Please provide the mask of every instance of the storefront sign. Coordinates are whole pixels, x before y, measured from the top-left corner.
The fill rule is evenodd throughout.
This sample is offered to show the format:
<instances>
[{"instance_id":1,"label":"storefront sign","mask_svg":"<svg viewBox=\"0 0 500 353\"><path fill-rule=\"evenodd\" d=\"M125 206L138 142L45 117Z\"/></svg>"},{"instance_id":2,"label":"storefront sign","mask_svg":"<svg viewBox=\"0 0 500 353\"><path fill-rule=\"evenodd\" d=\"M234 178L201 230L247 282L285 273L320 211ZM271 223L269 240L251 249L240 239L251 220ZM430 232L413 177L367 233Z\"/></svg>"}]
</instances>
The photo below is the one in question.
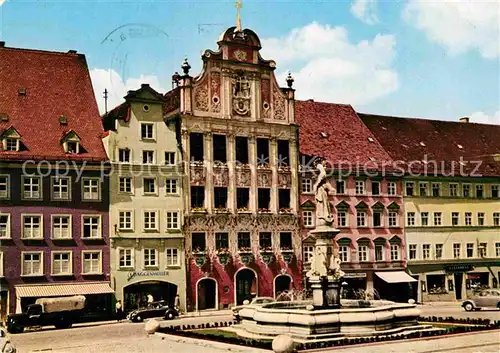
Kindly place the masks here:
<instances>
[{"instance_id":1,"label":"storefront sign","mask_svg":"<svg viewBox=\"0 0 500 353\"><path fill-rule=\"evenodd\" d=\"M366 273L345 273L343 277L344 278L366 278Z\"/></svg>"},{"instance_id":2,"label":"storefront sign","mask_svg":"<svg viewBox=\"0 0 500 353\"><path fill-rule=\"evenodd\" d=\"M137 272L133 271L128 273L127 280L129 281L136 277L147 277L164 276L168 276L169 272L167 271L143 271Z\"/></svg>"},{"instance_id":3,"label":"storefront sign","mask_svg":"<svg viewBox=\"0 0 500 353\"><path fill-rule=\"evenodd\" d=\"M467 272L473 270L474 268L472 265L468 264L458 264L454 265L449 265L445 266L445 271L448 272Z\"/></svg>"}]
</instances>

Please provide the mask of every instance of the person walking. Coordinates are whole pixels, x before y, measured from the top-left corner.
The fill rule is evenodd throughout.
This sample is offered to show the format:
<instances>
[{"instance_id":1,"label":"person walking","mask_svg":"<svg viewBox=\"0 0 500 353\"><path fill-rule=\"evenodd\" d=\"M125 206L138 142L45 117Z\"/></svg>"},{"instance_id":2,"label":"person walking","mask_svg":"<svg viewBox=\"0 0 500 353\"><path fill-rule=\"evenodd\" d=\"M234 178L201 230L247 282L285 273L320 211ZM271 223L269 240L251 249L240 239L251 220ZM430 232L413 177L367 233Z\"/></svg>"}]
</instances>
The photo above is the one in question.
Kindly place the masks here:
<instances>
[{"instance_id":1,"label":"person walking","mask_svg":"<svg viewBox=\"0 0 500 353\"><path fill-rule=\"evenodd\" d=\"M115 305L116 311L117 322L121 322L123 316L123 312L122 305L120 300L118 300Z\"/></svg>"},{"instance_id":2,"label":"person walking","mask_svg":"<svg viewBox=\"0 0 500 353\"><path fill-rule=\"evenodd\" d=\"M179 313L180 316L180 299L179 294L176 294L174 301L174 306L175 310Z\"/></svg>"},{"instance_id":3,"label":"person walking","mask_svg":"<svg viewBox=\"0 0 500 353\"><path fill-rule=\"evenodd\" d=\"M152 305L154 301L154 299L152 295L150 293L149 295L148 293L147 298L148 307L152 307Z\"/></svg>"}]
</instances>

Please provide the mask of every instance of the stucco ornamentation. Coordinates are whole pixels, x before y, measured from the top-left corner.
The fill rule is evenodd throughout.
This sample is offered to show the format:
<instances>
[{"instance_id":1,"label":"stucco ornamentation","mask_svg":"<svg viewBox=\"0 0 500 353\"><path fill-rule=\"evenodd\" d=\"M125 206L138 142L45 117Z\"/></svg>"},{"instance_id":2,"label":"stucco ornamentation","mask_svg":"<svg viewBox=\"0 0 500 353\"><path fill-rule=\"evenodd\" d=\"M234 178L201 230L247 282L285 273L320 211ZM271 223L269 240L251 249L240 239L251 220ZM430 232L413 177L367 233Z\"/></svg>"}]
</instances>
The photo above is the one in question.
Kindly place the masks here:
<instances>
[{"instance_id":1,"label":"stucco ornamentation","mask_svg":"<svg viewBox=\"0 0 500 353\"><path fill-rule=\"evenodd\" d=\"M278 175L278 184L280 188L290 188L291 186L291 173L287 172L280 172Z\"/></svg>"},{"instance_id":2,"label":"stucco ornamentation","mask_svg":"<svg viewBox=\"0 0 500 353\"><path fill-rule=\"evenodd\" d=\"M211 111L214 112L220 112L221 105L220 100L220 90L221 80L220 73L214 71L211 75Z\"/></svg>"},{"instance_id":3,"label":"stucco ornamentation","mask_svg":"<svg viewBox=\"0 0 500 353\"><path fill-rule=\"evenodd\" d=\"M191 175L190 181L192 185L204 185L205 181L205 173L204 168L198 167L192 167L191 170Z\"/></svg>"},{"instance_id":4,"label":"stucco ornamentation","mask_svg":"<svg viewBox=\"0 0 500 353\"><path fill-rule=\"evenodd\" d=\"M233 92L232 96L233 100L233 112L240 116L248 116L250 113L250 109L251 91L250 82L248 78L244 73L236 74L232 79L232 88Z\"/></svg>"},{"instance_id":5,"label":"stucco ornamentation","mask_svg":"<svg viewBox=\"0 0 500 353\"><path fill-rule=\"evenodd\" d=\"M268 171L259 171L257 177L257 183L258 187L269 187L271 186L272 178L272 172Z\"/></svg>"},{"instance_id":6,"label":"stucco ornamentation","mask_svg":"<svg viewBox=\"0 0 500 353\"><path fill-rule=\"evenodd\" d=\"M204 111L208 111L209 109L209 102L208 85L206 81L203 81L195 90L195 108L198 110Z\"/></svg>"},{"instance_id":7,"label":"stucco ornamentation","mask_svg":"<svg viewBox=\"0 0 500 353\"><path fill-rule=\"evenodd\" d=\"M274 115L274 119L279 120L285 120L285 100L277 89L273 89L273 99Z\"/></svg>"},{"instance_id":8,"label":"stucco ornamentation","mask_svg":"<svg viewBox=\"0 0 500 353\"><path fill-rule=\"evenodd\" d=\"M228 169L226 168L221 167L217 167L213 169L213 180L214 186L227 186L228 184L229 177L228 176Z\"/></svg>"},{"instance_id":9,"label":"stucco ornamentation","mask_svg":"<svg viewBox=\"0 0 500 353\"><path fill-rule=\"evenodd\" d=\"M244 168L240 169L237 169L236 173L237 181L237 186L240 187L249 187L251 184L251 171L248 169Z\"/></svg>"}]
</instances>

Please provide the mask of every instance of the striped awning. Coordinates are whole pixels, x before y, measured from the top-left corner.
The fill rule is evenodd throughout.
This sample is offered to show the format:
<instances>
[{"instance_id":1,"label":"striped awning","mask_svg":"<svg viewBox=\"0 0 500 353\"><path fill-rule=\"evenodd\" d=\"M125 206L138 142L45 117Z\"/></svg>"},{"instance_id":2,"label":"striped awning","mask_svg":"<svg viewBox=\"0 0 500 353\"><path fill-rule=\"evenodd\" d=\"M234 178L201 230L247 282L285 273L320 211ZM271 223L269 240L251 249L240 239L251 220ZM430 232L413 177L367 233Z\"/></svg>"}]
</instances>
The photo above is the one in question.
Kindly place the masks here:
<instances>
[{"instance_id":1,"label":"striped awning","mask_svg":"<svg viewBox=\"0 0 500 353\"><path fill-rule=\"evenodd\" d=\"M104 294L113 294L114 292L108 282L94 282L90 283L80 283L62 284L40 285L21 285L15 286L17 297L51 297L64 296L81 295Z\"/></svg>"}]
</instances>

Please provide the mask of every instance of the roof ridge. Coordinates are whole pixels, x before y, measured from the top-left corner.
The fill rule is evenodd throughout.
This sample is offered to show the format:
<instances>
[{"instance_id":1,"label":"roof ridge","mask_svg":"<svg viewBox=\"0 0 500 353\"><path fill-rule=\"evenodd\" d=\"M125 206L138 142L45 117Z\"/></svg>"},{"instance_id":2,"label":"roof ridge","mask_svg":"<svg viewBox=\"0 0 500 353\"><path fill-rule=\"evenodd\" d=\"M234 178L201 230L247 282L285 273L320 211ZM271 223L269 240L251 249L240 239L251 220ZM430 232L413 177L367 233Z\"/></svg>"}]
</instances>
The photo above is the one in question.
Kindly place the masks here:
<instances>
[{"instance_id":1,"label":"roof ridge","mask_svg":"<svg viewBox=\"0 0 500 353\"><path fill-rule=\"evenodd\" d=\"M50 55L59 55L63 56L65 55L70 56L81 55L85 55L82 53L78 53L77 51L73 52L70 52L69 50L65 52L61 51L47 50L39 49L21 48L13 47L9 47L3 46L5 47L0 47L0 50L6 50L25 51L35 53Z\"/></svg>"},{"instance_id":2,"label":"roof ridge","mask_svg":"<svg viewBox=\"0 0 500 353\"><path fill-rule=\"evenodd\" d=\"M330 105L343 106L348 107L352 107L352 105L350 104L340 103L328 102L320 101L316 101L312 99L307 99L309 100L297 100L294 102L312 103L323 104Z\"/></svg>"},{"instance_id":3,"label":"roof ridge","mask_svg":"<svg viewBox=\"0 0 500 353\"><path fill-rule=\"evenodd\" d=\"M361 116L377 118L386 118L397 119L425 121L444 123L456 124L465 125L484 125L491 126L500 127L500 125L496 124L492 124L475 122L470 122L465 123L458 121L446 120L432 119L417 117L412 117L396 116L377 114L367 113L363 113L356 111L356 112L360 117L361 119Z\"/></svg>"}]
</instances>

